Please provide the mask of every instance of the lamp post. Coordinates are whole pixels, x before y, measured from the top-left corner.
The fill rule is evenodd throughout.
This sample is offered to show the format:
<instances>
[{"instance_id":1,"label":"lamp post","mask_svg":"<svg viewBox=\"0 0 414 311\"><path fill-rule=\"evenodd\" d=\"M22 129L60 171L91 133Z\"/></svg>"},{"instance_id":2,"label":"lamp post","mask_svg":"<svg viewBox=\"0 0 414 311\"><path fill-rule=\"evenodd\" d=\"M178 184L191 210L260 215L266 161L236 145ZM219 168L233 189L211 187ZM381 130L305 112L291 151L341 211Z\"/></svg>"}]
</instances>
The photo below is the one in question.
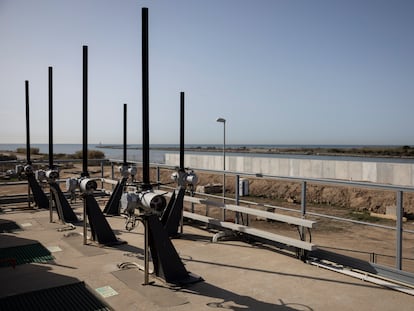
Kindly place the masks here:
<instances>
[{"instance_id":1,"label":"lamp post","mask_svg":"<svg viewBox=\"0 0 414 311\"><path fill-rule=\"evenodd\" d=\"M225 205L225 189L226 185L225 181L226 177L225 175L226 165L225 166L226 161L225 156L226 158L226 152L225 154L226 146L226 119L220 117L216 119L216 122L223 123L223 190L223 202ZM223 209L223 221L225 221L226 213L225 209Z\"/></svg>"}]
</instances>

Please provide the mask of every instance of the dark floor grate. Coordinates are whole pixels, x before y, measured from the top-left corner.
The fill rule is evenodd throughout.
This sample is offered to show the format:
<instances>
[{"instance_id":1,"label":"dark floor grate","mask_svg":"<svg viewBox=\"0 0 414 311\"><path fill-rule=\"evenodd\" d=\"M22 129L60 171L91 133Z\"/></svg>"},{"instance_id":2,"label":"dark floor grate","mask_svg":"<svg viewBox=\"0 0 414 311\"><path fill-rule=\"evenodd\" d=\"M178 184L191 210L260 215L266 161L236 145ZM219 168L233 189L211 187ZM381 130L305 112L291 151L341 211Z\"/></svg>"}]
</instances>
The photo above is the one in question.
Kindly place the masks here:
<instances>
[{"instance_id":1,"label":"dark floor grate","mask_svg":"<svg viewBox=\"0 0 414 311\"><path fill-rule=\"evenodd\" d=\"M0 266L9 266L6 259L13 259L16 265L21 265L19 264L46 262L54 259L49 250L46 249L43 245L39 243L34 244L4 248L0 248Z\"/></svg>"},{"instance_id":2,"label":"dark floor grate","mask_svg":"<svg viewBox=\"0 0 414 311\"><path fill-rule=\"evenodd\" d=\"M57 311L55 310L64 311L84 311L113 310L112 308L93 294L87 287L84 282L81 282L73 284L35 291L27 293L11 296L0 299L0 310L9 311L13 310L48 311Z\"/></svg>"}]
</instances>

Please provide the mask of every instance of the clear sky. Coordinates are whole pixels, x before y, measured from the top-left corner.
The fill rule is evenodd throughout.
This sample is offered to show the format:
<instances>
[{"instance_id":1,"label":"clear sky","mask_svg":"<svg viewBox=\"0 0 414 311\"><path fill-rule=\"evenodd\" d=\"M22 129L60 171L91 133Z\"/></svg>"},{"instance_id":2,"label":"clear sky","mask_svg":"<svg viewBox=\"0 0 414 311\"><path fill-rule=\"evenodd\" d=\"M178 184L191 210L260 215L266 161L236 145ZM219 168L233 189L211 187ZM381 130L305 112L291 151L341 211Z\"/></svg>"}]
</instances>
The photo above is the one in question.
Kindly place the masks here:
<instances>
[{"instance_id":1,"label":"clear sky","mask_svg":"<svg viewBox=\"0 0 414 311\"><path fill-rule=\"evenodd\" d=\"M24 81L30 81L31 143L48 143L48 65L53 67L54 81L54 143L82 143L82 45L89 45L89 143L122 143L123 104L128 103L128 143L135 144L142 142L141 49L141 7L149 7L150 144L179 144L180 91L185 91L185 143L190 144L221 144L223 139L223 124L215 122L218 116L226 119L226 139L228 144L381 144L414 145L414 1L410 0L208 0L161 0L153 1L118 0L0 0L0 143L25 143L25 104Z\"/></svg>"}]
</instances>

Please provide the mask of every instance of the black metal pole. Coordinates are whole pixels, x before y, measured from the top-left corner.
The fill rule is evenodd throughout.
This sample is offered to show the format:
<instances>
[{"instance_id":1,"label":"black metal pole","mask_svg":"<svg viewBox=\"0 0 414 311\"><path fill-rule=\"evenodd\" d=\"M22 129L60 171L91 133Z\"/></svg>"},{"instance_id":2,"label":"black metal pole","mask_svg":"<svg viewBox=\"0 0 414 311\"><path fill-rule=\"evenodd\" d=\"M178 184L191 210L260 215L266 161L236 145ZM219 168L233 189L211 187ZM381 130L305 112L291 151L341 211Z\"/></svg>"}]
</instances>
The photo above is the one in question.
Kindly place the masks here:
<instances>
[{"instance_id":1,"label":"black metal pole","mask_svg":"<svg viewBox=\"0 0 414 311\"><path fill-rule=\"evenodd\" d=\"M31 165L30 152L30 124L29 119L30 121L29 114L29 82L27 79L25 82L25 96L26 116L26 161L28 165ZM30 208L31 207L30 202L31 202L30 197L30 183L28 183L28 201L27 199L28 204L28 208Z\"/></svg>"},{"instance_id":2,"label":"black metal pole","mask_svg":"<svg viewBox=\"0 0 414 311\"><path fill-rule=\"evenodd\" d=\"M82 152L83 156L83 168L81 176L84 177L89 177L88 168L88 129L87 131L88 123L88 46L83 46L83 148Z\"/></svg>"},{"instance_id":3,"label":"black metal pole","mask_svg":"<svg viewBox=\"0 0 414 311\"><path fill-rule=\"evenodd\" d=\"M124 121L123 128L123 164L126 165L127 165L127 104L124 104L123 108L123 117Z\"/></svg>"},{"instance_id":4,"label":"black metal pole","mask_svg":"<svg viewBox=\"0 0 414 311\"><path fill-rule=\"evenodd\" d=\"M143 139L142 137L143 165L143 186L146 188L150 188L149 166L150 162L149 157L149 77L148 44L148 8L142 8L142 127L142 131Z\"/></svg>"},{"instance_id":5,"label":"black metal pole","mask_svg":"<svg viewBox=\"0 0 414 311\"><path fill-rule=\"evenodd\" d=\"M49 169L53 169L53 69L52 67L48 67L48 71L49 93Z\"/></svg>"},{"instance_id":6,"label":"black metal pole","mask_svg":"<svg viewBox=\"0 0 414 311\"><path fill-rule=\"evenodd\" d=\"M184 92L180 92L180 170L184 171Z\"/></svg>"},{"instance_id":7,"label":"black metal pole","mask_svg":"<svg viewBox=\"0 0 414 311\"><path fill-rule=\"evenodd\" d=\"M26 113L26 156L27 164L31 165L32 164L30 156L30 130L29 111L29 82L27 79L25 82L25 93Z\"/></svg>"},{"instance_id":8,"label":"black metal pole","mask_svg":"<svg viewBox=\"0 0 414 311\"><path fill-rule=\"evenodd\" d=\"M48 66L48 84L49 98L48 96L49 101L48 105L49 111L49 169L52 170L53 168L53 132L52 134L53 128L53 93L52 89L53 85L52 86L53 71L52 67ZM50 192L49 199L49 222L52 223L53 221L53 191L51 186L49 182L49 188ZM59 203L57 203L58 207Z\"/></svg>"}]
</instances>

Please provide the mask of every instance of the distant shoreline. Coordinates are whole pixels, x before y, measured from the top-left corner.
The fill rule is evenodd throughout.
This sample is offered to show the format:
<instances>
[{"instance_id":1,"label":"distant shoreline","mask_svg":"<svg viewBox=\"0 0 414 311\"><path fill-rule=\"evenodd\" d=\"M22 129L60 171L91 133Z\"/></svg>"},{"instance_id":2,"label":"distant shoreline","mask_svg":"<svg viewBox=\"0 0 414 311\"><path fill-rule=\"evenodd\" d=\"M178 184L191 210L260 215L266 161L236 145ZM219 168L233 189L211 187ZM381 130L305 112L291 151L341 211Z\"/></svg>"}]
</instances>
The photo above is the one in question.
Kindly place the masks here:
<instances>
[{"instance_id":1,"label":"distant shoreline","mask_svg":"<svg viewBox=\"0 0 414 311\"><path fill-rule=\"evenodd\" d=\"M394 146L386 145L382 146L334 145L248 145L231 145L226 145L226 152L228 155L247 156L270 156L314 157L349 158L393 160L398 161L412 161L414 158L414 147L408 146ZM103 151L106 158L111 159L119 157L122 153L123 145L119 144L88 144L88 151ZM163 163L163 155L167 152L179 152L179 145L175 144L165 145L160 145L154 144L150 146L151 155L154 163ZM223 154L223 145L200 145L190 144L185 146L185 152L192 153ZM70 155L82 150L82 144L56 144L54 150L55 158L63 158L67 155ZM15 152L16 148L24 149L24 144L0 144L1 153ZM128 156L132 161L139 161L140 157L136 152L131 150L142 150L142 145L128 145L126 149L130 150ZM48 144L32 144L32 147L37 149L38 155L46 156L48 153ZM21 158L25 155L21 153Z\"/></svg>"},{"instance_id":2,"label":"distant shoreline","mask_svg":"<svg viewBox=\"0 0 414 311\"><path fill-rule=\"evenodd\" d=\"M408 146L372 147L362 146L360 147L289 147L226 147L225 152L228 153L243 153L250 154L254 153L261 154L301 155L334 156L376 157L381 158L405 158L410 159L414 158L414 147ZM184 151L195 152L223 152L223 149L215 146L208 146L206 147L200 146L198 147L186 147ZM150 150L157 150L179 152L181 148L177 147L150 147ZM96 148L109 149L123 149L123 145L97 145ZM142 147L136 146L127 146L127 149L136 150L142 150Z\"/></svg>"}]
</instances>

